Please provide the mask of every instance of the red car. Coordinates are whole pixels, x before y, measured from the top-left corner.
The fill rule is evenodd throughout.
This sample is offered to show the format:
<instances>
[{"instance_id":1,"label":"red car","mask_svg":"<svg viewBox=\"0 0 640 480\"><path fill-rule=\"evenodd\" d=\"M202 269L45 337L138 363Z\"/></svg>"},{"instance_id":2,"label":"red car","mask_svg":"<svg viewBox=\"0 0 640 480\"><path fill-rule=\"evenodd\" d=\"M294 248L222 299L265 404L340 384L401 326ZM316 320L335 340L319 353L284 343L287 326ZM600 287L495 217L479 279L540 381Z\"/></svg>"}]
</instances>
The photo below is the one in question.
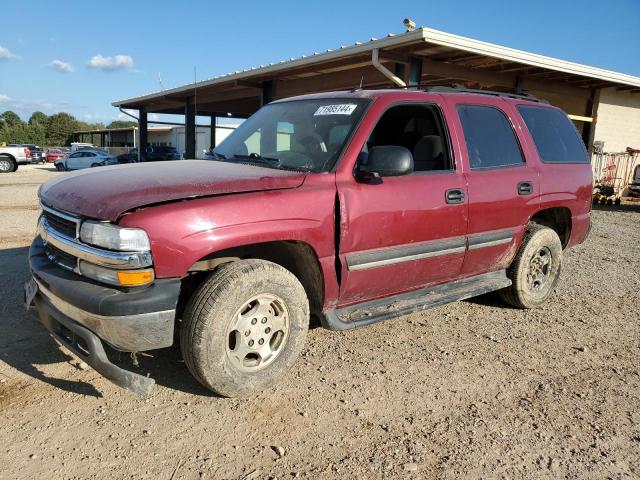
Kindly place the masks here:
<instances>
[{"instance_id":1,"label":"red car","mask_svg":"<svg viewBox=\"0 0 640 480\"><path fill-rule=\"evenodd\" d=\"M62 158L68 154L69 153L59 149L47 149L45 153L46 155L46 161L49 163L53 163L57 160L61 158Z\"/></svg>"},{"instance_id":2,"label":"red car","mask_svg":"<svg viewBox=\"0 0 640 480\"><path fill-rule=\"evenodd\" d=\"M40 320L53 335L104 376L119 385L145 395L155 381L110 363L104 344L128 353L170 347L177 337L188 370L206 387L225 396L247 395L270 385L291 367L303 347L312 314L328 329L349 329L496 290L506 302L520 308L535 308L549 299L559 277L564 249L583 243L590 229L592 174L584 144L564 112L532 97L446 88L423 90L390 90L326 93L276 101L260 109L212 152L213 160L152 163L107 167L53 180L41 187L42 218L29 254L32 279L25 286L26 305L35 305Z\"/></svg>"}]
</instances>

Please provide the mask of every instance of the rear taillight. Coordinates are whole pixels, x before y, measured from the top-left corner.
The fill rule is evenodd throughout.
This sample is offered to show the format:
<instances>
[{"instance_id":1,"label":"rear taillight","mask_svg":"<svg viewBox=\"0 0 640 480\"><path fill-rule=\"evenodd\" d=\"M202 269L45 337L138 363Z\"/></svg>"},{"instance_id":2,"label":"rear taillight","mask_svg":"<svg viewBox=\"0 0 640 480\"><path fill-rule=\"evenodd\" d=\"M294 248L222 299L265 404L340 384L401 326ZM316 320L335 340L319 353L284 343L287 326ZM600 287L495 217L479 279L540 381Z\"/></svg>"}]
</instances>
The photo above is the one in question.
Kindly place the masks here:
<instances>
[{"instance_id":1,"label":"rear taillight","mask_svg":"<svg viewBox=\"0 0 640 480\"><path fill-rule=\"evenodd\" d=\"M24 151L27 158L30 158L31 157L31 153L29 148L25 148Z\"/></svg>"}]
</instances>

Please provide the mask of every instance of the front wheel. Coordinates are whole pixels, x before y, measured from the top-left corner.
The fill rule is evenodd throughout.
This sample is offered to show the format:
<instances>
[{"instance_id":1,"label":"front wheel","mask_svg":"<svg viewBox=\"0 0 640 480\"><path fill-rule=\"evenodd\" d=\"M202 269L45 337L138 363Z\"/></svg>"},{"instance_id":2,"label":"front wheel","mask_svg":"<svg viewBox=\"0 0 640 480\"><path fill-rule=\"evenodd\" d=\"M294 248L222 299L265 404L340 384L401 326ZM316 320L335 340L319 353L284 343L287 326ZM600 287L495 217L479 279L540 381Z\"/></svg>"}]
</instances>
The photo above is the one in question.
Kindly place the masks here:
<instances>
[{"instance_id":1,"label":"front wheel","mask_svg":"<svg viewBox=\"0 0 640 480\"><path fill-rule=\"evenodd\" d=\"M538 307L544 303L551 294L558 280L561 271L562 259L562 244L556 232L550 228L535 224L528 227L520 249L511 265L507 271L507 276L512 280L512 285L499 292L503 300L516 307L525 309Z\"/></svg>"},{"instance_id":2,"label":"front wheel","mask_svg":"<svg viewBox=\"0 0 640 480\"><path fill-rule=\"evenodd\" d=\"M55 165L56 169L56 170L60 172L65 171L65 168L63 164L59 163Z\"/></svg>"},{"instance_id":3,"label":"front wheel","mask_svg":"<svg viewBox=\"0 0 640 480\"><path fill-rule=\"evenodd\" d=\"M223 396L232 397L246 396L268 387L291 368L303 348L309 324L309 304L304 288L293 274L279 265L264 260L240 260L223 265L211 274L198 289L187 304L180 331L180 339L182 355L190 372L205 387Z\"/></svg>"}]
</instances>

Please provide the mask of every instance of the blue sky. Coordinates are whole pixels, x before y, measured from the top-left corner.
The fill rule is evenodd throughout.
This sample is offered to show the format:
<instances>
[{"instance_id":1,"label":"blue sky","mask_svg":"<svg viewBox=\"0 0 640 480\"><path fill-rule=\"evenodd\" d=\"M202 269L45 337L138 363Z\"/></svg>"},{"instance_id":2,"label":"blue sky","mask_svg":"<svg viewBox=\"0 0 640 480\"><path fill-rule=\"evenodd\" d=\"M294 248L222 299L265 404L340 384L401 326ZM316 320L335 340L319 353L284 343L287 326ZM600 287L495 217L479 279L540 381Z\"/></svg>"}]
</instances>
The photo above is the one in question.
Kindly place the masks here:
<instances>
[{"instance_id":1,"label":"blue sky","mask_svg":"<svg viewBox=\"0 0 640 480\"><path fill-rule=\"evenodd\" d=\"M159 90L158 73L165 88L193 81L194 66L199 79L280 60L403 31L402 18L409 17L421 25L490 42L640 76L640 53L638 31L640 23L640 0L529 1L483 0L375 2L371 1L230 1L128 1L112 0L108 2L9 0L2 7L2 34L0 38L0 112L11 108L26 119L35 109L49 114L66 110L82 120L108 122L122 115L110 105L112 101Z\"/></svg>"}]
</instances>

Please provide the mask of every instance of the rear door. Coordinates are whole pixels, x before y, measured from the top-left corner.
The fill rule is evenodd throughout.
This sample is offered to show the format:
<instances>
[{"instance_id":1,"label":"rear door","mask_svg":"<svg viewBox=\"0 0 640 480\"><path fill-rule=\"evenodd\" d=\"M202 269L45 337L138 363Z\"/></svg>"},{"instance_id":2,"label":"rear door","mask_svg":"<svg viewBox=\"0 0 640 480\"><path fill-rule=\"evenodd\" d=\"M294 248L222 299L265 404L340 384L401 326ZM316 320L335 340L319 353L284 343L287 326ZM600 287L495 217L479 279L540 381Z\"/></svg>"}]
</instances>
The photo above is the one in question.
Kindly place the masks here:
<instances>
[{"instance_id":1,"label":"rear door","mask_svg":"<svg viewBox=\"0 0 640 480\"><path fill-rule=\"evenodd\" d=\"M463 277L507 268L511 262L524 232L524 227L539 205L539 172L533 158L528 158L518 135L522 128L519 118L511 105L499 97L479 96L457 96L453 102L458 116L457 123L461 140L462 155L467 165L466 175L469 203L468 248L461 271Z\"/></svg>"},{"instance_id":2,"label":"rear door","mask_svg":"<svg viewBox=\"0 0 640 480\"><path fill-rule=\"evenodd\" d=\"M464 260L467 211L465 178L453 153L449 132L444 121L445 110L439 97L431 102L406 102L390 104L380 100L370 109L363 123L374 126L362 148L360 162L366 155L369 148L384 145L398 145L409 149L414 157L415 171L408 175L382 178L377 181L358 181L351 173L344 181L338 180L341 222L339 245L342 270L340 304L344 305L449 281L458 276Z\"/></svg>"}]
</instances>

